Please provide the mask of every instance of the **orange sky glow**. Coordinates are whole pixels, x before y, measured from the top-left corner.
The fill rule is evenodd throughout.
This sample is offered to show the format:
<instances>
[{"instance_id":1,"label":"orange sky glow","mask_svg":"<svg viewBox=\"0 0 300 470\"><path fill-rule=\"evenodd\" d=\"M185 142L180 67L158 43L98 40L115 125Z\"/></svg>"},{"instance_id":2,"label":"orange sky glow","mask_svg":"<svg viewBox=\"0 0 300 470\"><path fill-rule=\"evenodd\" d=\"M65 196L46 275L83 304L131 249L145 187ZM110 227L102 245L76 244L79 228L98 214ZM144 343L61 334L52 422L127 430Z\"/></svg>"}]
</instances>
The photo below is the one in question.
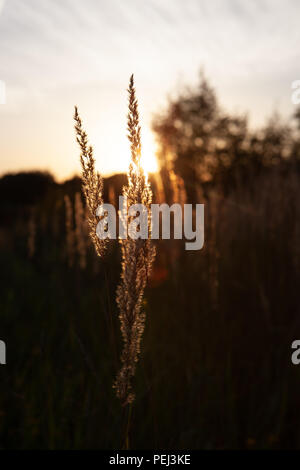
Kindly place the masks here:
<instances>
[{"instance_id":1,"label":"orange sky glow","mask_svg":"<svg viewBox=\"0 0 300 470\"><path fill-rule=\"evenodd\" d=\"M248 112L250 124L260 125L275 108L287 116L293 112L291 101L291 82L299 78L298 69L299 19L300 5L297 1L263 0L259 2L204 0L151 0L144 2L136 0L16 0L0 0L0 80L6 84L6 104L0 104L0 173L37 169L50 171L59 181L80 173L79 154L73 130L73 115L74 105L78 106L84 127L94 148L98 170L105 175L126 171L129 159L129 144L126 137L127 88L130 75L134 73L142 127L143 157L145 168L152 172L157 170L155 138L151 130L153 115L166 106L168 94L173 94L184 84L195 85L198 80L200 67L204 67L205 73L220 98L222 106L232 112L241 113Z\"/></svg>"}]
</instances>

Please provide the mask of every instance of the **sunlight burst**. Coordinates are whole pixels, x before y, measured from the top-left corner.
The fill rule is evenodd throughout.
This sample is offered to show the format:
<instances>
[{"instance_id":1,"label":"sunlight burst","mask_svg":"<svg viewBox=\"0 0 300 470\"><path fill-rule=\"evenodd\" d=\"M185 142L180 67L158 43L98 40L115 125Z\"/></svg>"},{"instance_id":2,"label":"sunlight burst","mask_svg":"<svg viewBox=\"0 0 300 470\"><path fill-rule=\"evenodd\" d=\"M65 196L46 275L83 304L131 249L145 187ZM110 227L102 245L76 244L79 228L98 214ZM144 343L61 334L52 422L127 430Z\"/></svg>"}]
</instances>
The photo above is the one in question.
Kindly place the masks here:
<instances>
[{"instance_id":1,"label":"sunlight burst","mask_svg":"<svg viewBox=\"0 0 300 470\"><path fill-rule=\"evenodd\" d=\"M153 173L158 171L158 164L156 156L156 146L153 134L149 129L145 128L142 134L142 148L141 163L143 168L146 173Z\"/></svg>"}]
</instances>

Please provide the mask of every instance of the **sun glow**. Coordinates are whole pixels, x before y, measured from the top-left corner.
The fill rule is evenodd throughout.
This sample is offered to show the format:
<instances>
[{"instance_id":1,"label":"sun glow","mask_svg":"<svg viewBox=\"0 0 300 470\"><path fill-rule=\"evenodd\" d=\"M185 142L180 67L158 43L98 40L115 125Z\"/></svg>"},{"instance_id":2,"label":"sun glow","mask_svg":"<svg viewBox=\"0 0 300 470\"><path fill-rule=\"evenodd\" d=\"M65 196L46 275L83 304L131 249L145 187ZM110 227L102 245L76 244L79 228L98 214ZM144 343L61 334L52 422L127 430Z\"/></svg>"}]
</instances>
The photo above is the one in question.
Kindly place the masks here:
<instances>
[{"instance_id":1,"label":"sun glow","mask_svg":"<svg viewBox=\"0 0 300 470\"><path fill-rule=\"evenodd\" d=\"M142 147L141 160L141 164L143 168L146 173L154 173L158 171L158 164L156 156L155 157L156 151L156 146L154 138L152 133L149 129L145 128L142 131Z\"/></svg>"},{"instance_id":2,"label":"sun glow","mask_svg":"<svg viewBox=\"0 0 300 470\"><path fill-rule=\"evenodd\" d=\"M94 155L97 162L97 170L104 175L110 175L114 173L127 172L131 158L130 151L130 144L125 133L118 139L114 139L112 136L116 133L115 128L117 126L107 125L107 132L99 135L99 122L96 124L89 132L90 142L93 146L94 150ZM145 173L154 173L160 170L156 156L157 146L155 142L154 136L148 126L142 125L141 134L141 141L142 145L141 154L141 164ZM120 127L120 133L124 130L121 122ZM113 155L109 158L104 158L105 155Z\"/></svg>"}]
</instances>

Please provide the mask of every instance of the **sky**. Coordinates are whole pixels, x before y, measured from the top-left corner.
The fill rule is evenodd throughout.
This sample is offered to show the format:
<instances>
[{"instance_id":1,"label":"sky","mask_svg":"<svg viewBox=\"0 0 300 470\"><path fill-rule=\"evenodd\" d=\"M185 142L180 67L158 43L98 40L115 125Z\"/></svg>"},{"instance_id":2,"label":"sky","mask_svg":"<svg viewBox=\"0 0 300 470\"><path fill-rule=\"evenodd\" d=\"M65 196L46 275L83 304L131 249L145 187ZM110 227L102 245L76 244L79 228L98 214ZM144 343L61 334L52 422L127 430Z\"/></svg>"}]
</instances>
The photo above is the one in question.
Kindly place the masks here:
<instances>
[{"instance_id":1,"label":"sky","mask_svg":"<svg viewBox=\"0 0 300 470\"><path fill-rule=\"evenodd\" d=\"M6 104L0 104L0 173L37 169L50 170L59 181L80 172L78 149L75 140L72 120L74 105L78 105L81 116L97 159L97 169L105 175L127 170L129 150L126 138L127 88L130 75L134 73L141 117L144 160L148 170L156 170L155 140L151 130L151 117L166 106L168 95L174 95L183 84L196 85L202 66L209 81L215 88L221 104L228 111L248 114L250 125L259 126L277 109L284 117L292 114L291 83L300 78L299 62L300 42L299 32L300 0L33 0L0 0L0 80L6 84Z\"/></svg>"}]
</instances>

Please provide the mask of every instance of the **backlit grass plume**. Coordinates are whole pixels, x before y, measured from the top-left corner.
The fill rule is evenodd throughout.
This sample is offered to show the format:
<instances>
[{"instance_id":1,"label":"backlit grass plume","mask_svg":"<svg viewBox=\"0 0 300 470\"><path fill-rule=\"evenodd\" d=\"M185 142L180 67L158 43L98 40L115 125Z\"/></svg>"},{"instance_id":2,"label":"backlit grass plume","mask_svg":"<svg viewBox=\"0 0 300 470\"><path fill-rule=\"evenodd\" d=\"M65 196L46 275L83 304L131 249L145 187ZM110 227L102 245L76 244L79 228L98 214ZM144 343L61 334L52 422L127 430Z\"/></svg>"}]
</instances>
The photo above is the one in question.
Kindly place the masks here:
<instances>
[{"instance_id":1,"label":"backlit grass plume","mask_svg":"<svg viewBox=\"0 0 300 470\"><path fill-rule=\"evenodd\" d=\"M129 237L120 240L122 255L122 266L121 281L117 290L117 301L124 345L121 357L122 365L114 385L117 394L123 405L131 403L134 399L131 382L135 372L136 365L140 351L141 338L144 330L145 315L142 309L142 303L144 291L148 277L155 255L155 249L152 245L150 228L151 216L148 214L148 239L133 239ZM128 172L128 185L123 188L123 195L127 200L127 207L136 204L143 204L150 215L150 207L152 199L152 192L146 176L141 165L141 143L138 108L134 85L133 74L130 79L129 88L128 138L131 144L131 160ZM127 226L132 221L125 210L121 217L127 217Z\"/></svg>"},{"instance_id":2,"label":"backlit grass plume","mask_svg":"<svg viewBox=\"0 0 300 470\"><path fill-rule=\"evenodd\" d=\"M102 256L106 247L107 240L101 239L96 235L96 230L99 219L96 215L97 207L103 204L103 180L100 174L95 169L95 160L93 156L93 148L88 143L87 133L82 129L82 122L80 116L79 116L77 107L75 105L75 112L74 116L75 124L76 138L81 150L80 158L82 170L82 187L89 212L89 216L88 220L90 229L90 235L94 244L96 251L99 256Z\"/></svg>"}]
</instances>

